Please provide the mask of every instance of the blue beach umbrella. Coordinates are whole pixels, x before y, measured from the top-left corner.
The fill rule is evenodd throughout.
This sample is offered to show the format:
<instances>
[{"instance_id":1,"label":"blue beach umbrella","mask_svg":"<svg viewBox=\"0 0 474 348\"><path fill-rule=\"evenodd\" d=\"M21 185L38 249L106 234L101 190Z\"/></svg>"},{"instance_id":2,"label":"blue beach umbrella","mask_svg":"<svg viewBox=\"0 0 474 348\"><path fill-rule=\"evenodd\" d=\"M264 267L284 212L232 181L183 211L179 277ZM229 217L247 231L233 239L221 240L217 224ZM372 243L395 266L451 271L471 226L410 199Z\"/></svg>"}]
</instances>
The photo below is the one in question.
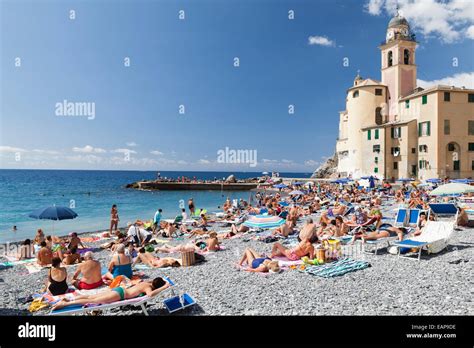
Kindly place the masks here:
<instances>
[{"instance_id":1,"label":"blue beach umbrella","mask_svg":"<svg viewBox=\"0 0 474 348\"><path fill-rule=\"evenodd\" d=\"M287 185L280 183L282 184L278 184L272 186L275 188L280 188L278 189L283 188L289 187Z\"/></svg>"},{"instance_id":2,"label":"blue beach umbrella","mask_svg":"<svg viewBox=\"0 0 474 348\"><path fill-rule=\"evenodd\" d=\"M289 193L291 195L304 195L304 192L303 192L299 190L294 190Z\"/></svg>"},{"instance_id":3,"label":"blue beach umbrella","mask_svg":"<svg viewBox=\"0 0 474 348\"><path fill-rule=\"evenodd\" d=\"M306 184L303 182L296 182L292 184L295 185L300 186Z\"/></svg>"},{"instance_id":4,"label":"blue beach umbrella","mask_svg":"<svg viewBox=\"0 0 474 348\"><path fill-rule=\"evenodd\" d=\"M285 220L277 216L267 215L254 215L256 216L251 216L248 220L243 223L243 225L248 226L246 227L265 229L276 228L284 224Z\"/></svg>"},{"instance_id":5,"label":"blue beach umbrella","mask_svg":"<svg viewBox=\"0 0 474 348\"><path fill-rule=\"evenodd\" d=\"M399 178L401 179L397 179L397 181L404 182L408 182L415 181L415 179L409 178Z\"/></svg>"},{"instance_id":6,"label":"blue beach umbrella","mask_svg":"<svg viewBox=\"0 0 474 348\"><path fill-rule=\"evenodd\" d=\"M431 183L441 183L442 181L441 179L437 178L429 178L431 179L427 179L426 182Z\"/></svg>"},{"instance_id":7,"label":"blue beach umbrella","mask_svg":"<svg viewBox=\"0 0 474 348\"><path fill-rule=\"evenodd\" d=\"M67 207L59 206L51 206L47 207L41 208L34 211L28 215L30 218L39 219L43 219L56 221L60 220L73 219L79 216L73 210ZM54 221L53 223L53 233L54 231Z\"/></svg>"},{"instance_id":8,"label":"blue beach umbrella","mask_svg":"<svg viewBox=\"0 0 474 348\"><path fill-rule=\"evenodd\" d=\"M474 181L474 180L470 179L466 179L468 178L464 179L453 179L449 181L452 183L461 183L468 184Z\"/></svg>"}]
</instances>

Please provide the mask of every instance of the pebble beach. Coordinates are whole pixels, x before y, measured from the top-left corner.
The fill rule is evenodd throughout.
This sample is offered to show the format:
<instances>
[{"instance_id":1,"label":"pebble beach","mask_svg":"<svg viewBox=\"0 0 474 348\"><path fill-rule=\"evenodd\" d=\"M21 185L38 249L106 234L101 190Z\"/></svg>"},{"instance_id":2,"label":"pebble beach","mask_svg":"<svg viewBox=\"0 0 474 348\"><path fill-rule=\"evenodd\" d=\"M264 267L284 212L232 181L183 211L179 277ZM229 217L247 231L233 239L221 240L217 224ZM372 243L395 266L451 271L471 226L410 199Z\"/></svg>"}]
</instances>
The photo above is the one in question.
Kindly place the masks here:
<instances>
[{"instance_id":1,"label":"pebble beach","mask_svg":"<svg viewBox=\"0 0 474 348\"><path fill-rule=\"evenodd\" d=\"M167 276L175 282L178 291L187 293L193 297L197 304L171 315L309 315L313 316L338 315L432 315L474 315L474 283L472 279L474 268L474 236L472 228L460 228L454 231L447 249L435 255L423 255L421 261L399 258L382 249L375 255L363 253L359 242L343 246L343 253L354 259L370 262L370 267L333 278L322 278L301 272L297 269L287 269L277 274L268 274L249 273L238 269L235 265L246 248L250 247L261 253L270 253L271 245L250 238L253 234L246 234L238 238L224 240L225 249L205 256L206 261L189 267L141 270L144 281L159 276ZM48 315L49 308L32 313L28 311L29 303L23 303L25 298L41 291L47 276L47 268L30 275L22 264L0 270L0 288L3 294L0 300L1 315ZM86 243L88 247L97 248L93 255L106 267L110 259L110 251L98 249L104 240ZM147 309L150 315L169 315L162 303L163 298L158 297L150 301ZM142 315L138 308L128 306L103 313L107 315ZM71 277L76 266L68 266L68 273ZM182 241L170 241L170 245L176 245ZM298 223L300 228L304 218ZM82 238L92 234L82 234Z\"/></svg>"}]
</instances>

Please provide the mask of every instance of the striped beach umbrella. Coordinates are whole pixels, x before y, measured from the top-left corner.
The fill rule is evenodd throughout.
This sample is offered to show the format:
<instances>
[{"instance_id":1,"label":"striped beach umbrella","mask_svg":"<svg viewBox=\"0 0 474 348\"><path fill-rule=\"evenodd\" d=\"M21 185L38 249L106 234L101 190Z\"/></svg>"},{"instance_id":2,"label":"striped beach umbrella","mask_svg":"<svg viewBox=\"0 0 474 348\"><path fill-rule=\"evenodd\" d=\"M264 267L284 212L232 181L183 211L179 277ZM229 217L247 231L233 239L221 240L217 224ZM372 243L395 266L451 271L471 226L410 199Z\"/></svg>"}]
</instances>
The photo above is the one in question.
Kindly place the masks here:
<instances>
[{"instance_id":1,"label":"striped beach umbrella","mask_svg":"<svg viewBox=\"0 0 474 348\"><path fill-rule=\"evenodd\" d=\"M284 224L285 220L277 216L267 215L254 215L256 216L251 216L248 220L243 223L243 225L248 226L246 227L265 229L276 228Z\"/></svg>"}]
</instances>

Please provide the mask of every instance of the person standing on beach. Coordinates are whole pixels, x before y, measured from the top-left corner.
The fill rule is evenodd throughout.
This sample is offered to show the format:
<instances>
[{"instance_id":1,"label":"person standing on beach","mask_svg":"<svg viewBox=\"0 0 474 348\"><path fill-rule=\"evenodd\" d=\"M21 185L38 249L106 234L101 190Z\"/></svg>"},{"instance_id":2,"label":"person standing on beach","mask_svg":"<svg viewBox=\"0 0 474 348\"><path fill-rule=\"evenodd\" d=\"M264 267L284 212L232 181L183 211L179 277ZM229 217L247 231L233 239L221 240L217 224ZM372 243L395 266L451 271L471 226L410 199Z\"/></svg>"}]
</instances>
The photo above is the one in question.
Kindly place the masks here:
<instances>
[{"instance_id":1,"label":"person standing on beach","mask_svg":"<svg viewBox=\"0 0 474 348\"><path fill-rule=\"evenodd\" d=\"M117 206L118 205L114 204L111 209L111 215L110 228L109 233L112 234L112 230L113 231L117 230L118 226L119 219Z\"/></svg>"},{"instance_id":2,"label":"person standing on beach","mask_svg":"<svg viewBox=\"0 0 474 348\"><path fill-rule=\"evenodd\" d=\"M188 202L188 206L190 213L191 218L193 215L194 217L195 209L195 205L193 199L194 198L190 198Z\"/></svg>"},{"instance_id":3,"label":"person standing on beach","mask_svg":"<svg viewBox=\"0 0 474 348\"><path fill-rule=\"evenodd\" d=\"M153 232L155 232L158 227L158 230L160 226L160 222L162 217L162 209L158 209L155 213L153 220Z\"/></svg>"}]
</instances>

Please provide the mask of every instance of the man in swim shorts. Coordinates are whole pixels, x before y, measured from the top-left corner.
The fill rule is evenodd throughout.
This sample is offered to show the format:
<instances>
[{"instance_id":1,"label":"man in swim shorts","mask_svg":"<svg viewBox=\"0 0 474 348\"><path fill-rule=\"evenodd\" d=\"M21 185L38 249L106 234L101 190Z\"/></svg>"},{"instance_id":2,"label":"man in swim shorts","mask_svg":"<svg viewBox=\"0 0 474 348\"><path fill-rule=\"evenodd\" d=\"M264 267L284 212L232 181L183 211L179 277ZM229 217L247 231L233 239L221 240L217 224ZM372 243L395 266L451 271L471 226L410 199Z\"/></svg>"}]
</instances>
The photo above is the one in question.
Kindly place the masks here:
<instances>
[{"instance_id":1,"label":"man in swim shorts","mask_svg":"<svg viewBox=\"0 0 474 348\"><path fill-rule=\"evenodd\" d=\"M84 254L84 262L78 265L77 269L73 276L74 285L77 289L84 290L88 290L98 288L104 284L102 280L101 271L101 266L99 262L93 259L93 253L89 251ZM78 280L79 274L82 274L82 279Z\"/></svg>"}]
</instances>

